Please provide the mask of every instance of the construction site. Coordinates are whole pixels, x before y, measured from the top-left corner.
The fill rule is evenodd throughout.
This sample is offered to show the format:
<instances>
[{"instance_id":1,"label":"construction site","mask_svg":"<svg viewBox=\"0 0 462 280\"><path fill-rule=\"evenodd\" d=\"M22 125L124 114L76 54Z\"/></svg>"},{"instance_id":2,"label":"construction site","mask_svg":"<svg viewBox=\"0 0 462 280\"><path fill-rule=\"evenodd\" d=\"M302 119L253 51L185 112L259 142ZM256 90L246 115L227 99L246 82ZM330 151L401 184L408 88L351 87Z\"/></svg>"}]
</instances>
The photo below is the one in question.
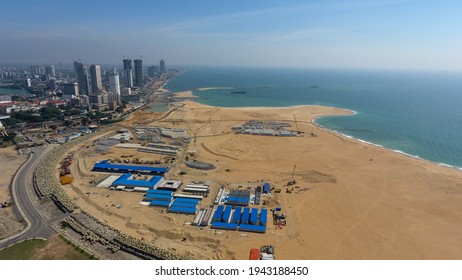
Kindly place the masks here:
<instances>
[{"instance_id":1,"label":"construction site","mask_svg":"<svg viewBox=\"0 0 462 280\"><path fill-rule=\"evenodd\" d=\"M335 178L328 174L306 169L304 161L291 155L290 149L287 154L267 151L279 151L272 146L298 147L305 137L259 137L257 141L252 135L236 133L234 128L241 120L225 121L234 117L235 111L201 106L194 104L198 109L176 107L165 117L148 122L146 113L139 112L122 124L96 137L86 136L84 141L63 156L56 172L60 177L63 190L73 203L100 222L158 248L166 249L190 259L248 259L250 249L267 245L279 248L299 234L299 220L294 202L303 197L307 197L314 186L335 184ZM290 126L297 127L296 136L300 136L308 132L306 125L296 124L292 112L279 120L271 120L263 114L259 115L249 111L249 116L241 117L255 124L255 117L260 118L263 125L271 125L273 129L286 129ZM287 258L289 250L279 250L279 258Z\"/></svg>"}]
</instances>

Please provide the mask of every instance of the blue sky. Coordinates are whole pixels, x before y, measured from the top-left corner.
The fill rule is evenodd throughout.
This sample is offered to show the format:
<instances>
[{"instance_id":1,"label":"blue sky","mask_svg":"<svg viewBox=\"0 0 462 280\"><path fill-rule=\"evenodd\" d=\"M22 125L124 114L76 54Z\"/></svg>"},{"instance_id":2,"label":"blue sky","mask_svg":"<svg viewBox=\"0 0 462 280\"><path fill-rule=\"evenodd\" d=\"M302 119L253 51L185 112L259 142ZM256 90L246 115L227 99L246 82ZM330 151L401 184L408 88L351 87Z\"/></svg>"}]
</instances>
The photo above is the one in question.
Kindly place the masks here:
<instances>
[{"instance_id":1,"label":"blue sky","mask_svg":"<svg viewBox=\"0 0 462 280\"><path fill-rule=\"evenodd\" d=\"M462 70L462 1L393 0L293 1L238 1L181 1L177 0L151 1L84 0L74 1L32 1L16 0L2 3L0 11L0 63L70 63L77 58L86 63L119 63L124 56L134 58L142 56L146 64L157 63L161 59L166 60L167 64L186 65L202 65L361 68Z\"/></svg>"}]
</instances>

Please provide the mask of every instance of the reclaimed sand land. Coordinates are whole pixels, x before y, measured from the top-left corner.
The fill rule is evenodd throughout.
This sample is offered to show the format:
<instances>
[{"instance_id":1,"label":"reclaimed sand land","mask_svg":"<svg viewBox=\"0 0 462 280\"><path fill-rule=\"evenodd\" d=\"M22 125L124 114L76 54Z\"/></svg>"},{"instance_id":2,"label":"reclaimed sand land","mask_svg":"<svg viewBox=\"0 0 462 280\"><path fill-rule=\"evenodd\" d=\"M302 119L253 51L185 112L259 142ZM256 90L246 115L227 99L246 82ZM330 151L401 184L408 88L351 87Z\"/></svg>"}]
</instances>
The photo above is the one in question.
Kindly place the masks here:
<instances>
[{"instance_id":1,"label":"reclaimed sand land","mask_svg":"<svg viewBox=\"0 0 462 280\"><path fill-rule=\"evenodd\" d=\"M117 149L96 154L91 145L88 149L81 149L72 168L72 174L80 174L73 185L63 187L82 208L116 228L165 248L171 248L192 258L211 259L247 259L250 249L266 244L275 244L277 259L462 259L462 240L460 236L462 223L462 172L399 154L340 136L312 124L313 118L323 115L350 114L347 110L313 106L301 106L286 108L217 108L186 101L185 106L174 111L161 121L151 122L160 115L140 112L126 121L127 126L140 123L156 126L187 128L193 139L187 148L197 150L197 160L213 163L218 168L212 171L191 170L181 162L172 168L167 177L181 179L187 182L194 180L214 180L214 190L221 184L258 183L266 180L282 192L266 199L270 207L280 205L288 216L286 228L276 229L270 224L266 234L231 232L202 229L182 224L193 221L191 216L162 213L160 210L139 205L143 194L112 191L89 186L89 180L104 178L108 175L89 172L93 163L101 159L119 157L123 154L132 154L146 160L155 160L157 155ZM304 136L291 138L244 135L231 133L231 126L250 120L269 120L290 122L295 129L294 114L298 122L298 129L304 132ZM290 179L294 164L296 164L295 178L297 182L292 193L286 193L286 183ZM202 205L212 202L214 191ZM187 170L187 175L178 175L179 170ZM111 205L124 205L119 209Z\"/></svg>"}]
</instances>

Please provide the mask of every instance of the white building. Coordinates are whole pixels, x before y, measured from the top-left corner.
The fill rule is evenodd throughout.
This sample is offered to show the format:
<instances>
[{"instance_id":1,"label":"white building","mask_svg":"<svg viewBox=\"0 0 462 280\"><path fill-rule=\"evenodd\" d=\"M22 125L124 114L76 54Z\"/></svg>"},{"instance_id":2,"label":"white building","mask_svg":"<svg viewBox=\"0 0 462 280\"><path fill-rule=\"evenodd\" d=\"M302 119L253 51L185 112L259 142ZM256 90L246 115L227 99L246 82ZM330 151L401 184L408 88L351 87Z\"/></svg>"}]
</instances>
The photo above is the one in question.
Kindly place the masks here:
<instances>
[{"instance_id":1,"label":"white building","mask_svg":"<svg viewBox=\"0 0 462 280\"><path fill-rule=\"evenodd\" d=\"M114 94L116 98L115 98L117 102L120 102L120 94L121 94L120 90L120 86L119 77L118 73L114 71L114 72L110 74L109 79L109 84L110 92Z\"/></svg>"}]
</instances>

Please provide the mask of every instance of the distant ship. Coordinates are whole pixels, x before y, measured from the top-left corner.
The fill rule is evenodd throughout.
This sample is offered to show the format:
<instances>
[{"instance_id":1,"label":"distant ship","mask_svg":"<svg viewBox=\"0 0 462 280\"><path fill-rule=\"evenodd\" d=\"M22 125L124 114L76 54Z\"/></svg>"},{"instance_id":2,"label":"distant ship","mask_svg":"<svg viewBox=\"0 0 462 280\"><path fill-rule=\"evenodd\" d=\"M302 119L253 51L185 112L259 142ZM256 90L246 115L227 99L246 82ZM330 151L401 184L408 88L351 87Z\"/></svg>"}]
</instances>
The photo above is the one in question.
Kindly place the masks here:
<instances>
[{"instance_id":1,"label":"distant ship","mask_svg":"<svg viewBox=\"0 0 462 280\"><path fill-rule=\"evenodd\" d=\"M246 94L246 91L232 91L229 93L234 94Z\"/></svg>"}]
</instances>

